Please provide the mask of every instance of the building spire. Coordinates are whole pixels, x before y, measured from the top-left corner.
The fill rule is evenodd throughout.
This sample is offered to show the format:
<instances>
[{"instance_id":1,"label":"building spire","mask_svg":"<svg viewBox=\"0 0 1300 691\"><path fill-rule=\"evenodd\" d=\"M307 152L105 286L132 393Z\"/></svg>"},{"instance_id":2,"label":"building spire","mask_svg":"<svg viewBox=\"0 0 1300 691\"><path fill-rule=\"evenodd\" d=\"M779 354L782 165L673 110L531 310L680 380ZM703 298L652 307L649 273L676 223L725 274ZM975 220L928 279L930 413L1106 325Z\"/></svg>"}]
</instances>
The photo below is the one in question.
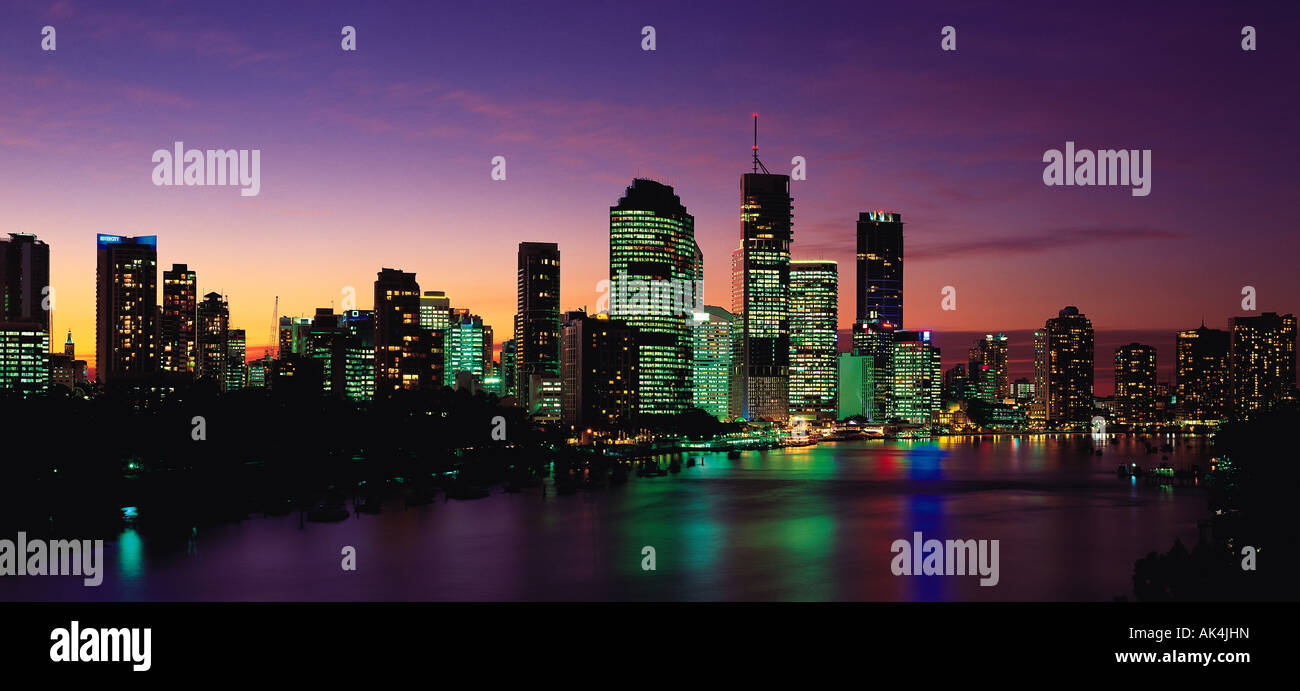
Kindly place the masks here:
<instances>
[{"instance_id":1,"label":"building spire","mask_svg":"<svg viewBox=\"0 0 1300 691\"><path fill-rule=\"evenodd\" d=\"M756 112L753 113L753 173L758 173L760 168L764 174L769 174L769 172L760 160L758 156L757 133L757 124L758 116Z\"/></svg>"}]
</instances>

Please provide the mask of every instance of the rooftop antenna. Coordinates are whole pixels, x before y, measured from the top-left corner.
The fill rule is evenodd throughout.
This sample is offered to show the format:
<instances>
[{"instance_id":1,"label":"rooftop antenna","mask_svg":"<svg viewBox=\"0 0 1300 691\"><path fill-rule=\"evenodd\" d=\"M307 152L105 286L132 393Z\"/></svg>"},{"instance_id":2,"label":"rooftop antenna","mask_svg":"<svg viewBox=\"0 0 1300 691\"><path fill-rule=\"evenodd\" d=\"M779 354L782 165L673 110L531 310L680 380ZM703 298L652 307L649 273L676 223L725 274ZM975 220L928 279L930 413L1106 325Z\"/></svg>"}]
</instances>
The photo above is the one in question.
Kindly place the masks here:
<instances>
[{"instance_id":1,"label":"rooftop antenna","mask_svg":"<svg viewBox=\"0 0 1300 691\"><path fill-rule=\"evenodd\" d=\"M753 160L753 172L758 173L761 167L763 174L770 174L768 170L762 163L758 157L757 130L758 115L755 111L753 114L754 125Z\"/></svg>"}]
</instances>

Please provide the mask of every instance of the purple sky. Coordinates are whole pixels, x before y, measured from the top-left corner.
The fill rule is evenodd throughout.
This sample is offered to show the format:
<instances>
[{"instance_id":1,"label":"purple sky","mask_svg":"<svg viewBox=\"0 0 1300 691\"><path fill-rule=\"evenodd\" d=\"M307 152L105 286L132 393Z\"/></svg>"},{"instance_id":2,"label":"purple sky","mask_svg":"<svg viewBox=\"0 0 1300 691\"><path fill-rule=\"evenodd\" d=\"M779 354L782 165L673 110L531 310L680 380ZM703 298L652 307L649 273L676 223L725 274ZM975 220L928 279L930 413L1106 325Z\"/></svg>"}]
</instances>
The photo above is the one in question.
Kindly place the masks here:
<instances>
[{"instance_id":1,"label":"purple sky","mask_svg":"<svg viewBox=\"0 0 1300 691\"><path fill-rule=\"evenodd\" d=\"M1139 3L785 3L345 3L0 3L0 174L8 232L35 232L52 245L57 329L72 328L84 355L92 355L94 233L158 234L160 263L185 262L198 271L200 288L228 294L235 326L247 329L250 346L268 341L275 295L284 314L309 315L355 286L360 309L370 307L371 282L381 266L417 271L423 288L443 290L508 336L514 307L514 248L519 241L556 241L563 255L562 307L594 306L607 265L608 208L637 174L673 184L696 220L709 303L728 305L728 255L739 239L739 175L748 168L751 111L760 113L760 154L772 172L788 172L793 155L807 158L808 180L795 182L795 257L840 261L842 328L854 314L854 222L859 211L882 208L901 212L907 224L907 327L945 331L1032 330L1066 304L1078 305L1100 330L1185 329L1241 315L1241 286L1256 286L1261 310L1293 312L1300 307L1296 126L1299 11L1295 3L1186 3L1145 10ZM150 154L179 140L198 148L261 148L262 193L245 199L233 188L154 187ZM1089 149L1152 149L1151 196L1134 198L1125 187L1045 187L1042 154L1068 141ZM357 52L340 50L341 26L358 28ZM507 156L508 180L491 181L489 159ZM40 51L41 26L56 27L58 51ZM940 28L957 27L957 51L940 51ZM957 287L958 310L939 310L940 289ZM1241 51L1241 27L1256 27L1259 50ZM641 26L656 28L657 51L641 51ZM1110 354L1099 349L1099 392Z\"/></svg>"}]
</instances>

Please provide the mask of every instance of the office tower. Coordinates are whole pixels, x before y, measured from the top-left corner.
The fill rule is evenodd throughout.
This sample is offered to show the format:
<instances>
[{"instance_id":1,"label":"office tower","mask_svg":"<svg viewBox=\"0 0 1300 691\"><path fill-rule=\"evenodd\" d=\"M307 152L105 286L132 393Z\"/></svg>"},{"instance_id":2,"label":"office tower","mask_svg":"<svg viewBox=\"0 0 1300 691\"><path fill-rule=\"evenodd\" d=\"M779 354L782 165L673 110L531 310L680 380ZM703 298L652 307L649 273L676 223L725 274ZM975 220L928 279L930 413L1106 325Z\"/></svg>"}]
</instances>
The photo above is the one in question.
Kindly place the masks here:
<instances>
[{"instance_id":1,"label":"office tower","mask_svg":"<svg viewBox=\"0 0 1300 691\"><path fill-rule=\"evenodd\" d=\"M874 422L886 422L889 405L889 399L892 394L893 366L893 344L897 332L892 323L880 321L858 322L853 325L852 340L853 354L869 357L873 368L872 380L875 388L867 414L868 418Z\"/></svg>"},{"instance_id":2,"label":"office tower","mask_svg":"<svg viewBox=\"0 0 1300 691\"><path fill-rule=\"evenodd\" d=\"M215 381L224 389L224 383L227 370L229 327L229 305L220 293L211 292L206 294L197 308L197 352L196 371L199 378Z\"/></svg>"},{"instance_id":3,"label":"office tower","mask_svg":"<svg viewBox=\"0 0 1300 691\"><path fill-rule=\"evenodd\" d=\"M448 387L456 384L456 374L466 371L480 380L484 373L484 325L479 315L465 314L444 332L445 340L444 344L445 364L443 371L444 381Z\"/></svg>"},{"instance_id":4,"label":"office tower","mask_svg":"<svg viewBox=\"0 0 1300 691\"><path fill-rule=\"evenodd\" d=\"M1027 378L1022 377L1016 379L1012 384L1012 395L1018 405L1027 405L1035 399L1035 384Z\"/></svg>"},{"instance_id":5,"label":"office tower","mask_svg":"<svg viewBox=\"0 0 1300 691\"><path fill-rule=\"evenodd\" d=\"M1227 419L1231 412L1229 355L1231 338L1229 332L1205 327L1203 322L1198 329L1178 331L1176 346L1175 390L1181 418L1190 421L1214 421Z\"/></svg>"},{"instance_id":6,"label":"office tower","mask_svg":"<svg viewBox=\"0 0 1300 691\"><path fill-rule=\"evenodd\" d=\"M274 360L268 352L258 359L248 362L247 367L247 379L246 388L257 389L263 389L268 388L272 375Z\"/></svg>"},{"instance_id":7,"label":"office tower","mask_svg":"<svg viewBox=\"0 0 1300 691\"><path fill-rule=\"evenodd\" d=\"M1047 343L1047 329L1036 329L1033 334L1033 389L1034 397L1028 408L1028 418L1033 427L1041 429L1046 427L1047 417L1049 379L1048 374L1049 369Z\"/></svg>"},{"instance_id":8,"label":"office tower","mask_svg":"<svg viewBox=\"0 0 1300 691\"><path fill-rule=\"evenodd\" d=\"M1115 403L1119 421L1125 424L1144 424L1156 421L1157 387L1157 353L1155 347L1134 343L1119 347L1115 352L1114 367Z\"/></svg>"},{"instance_id":9,"label":"office tower","mask_svg":"<svg viewBox=\"0 0 1300 691\"><path fill-rule=\"evenodd\" d=\"M842 352L838 357L837 417L842 420L852 416L868 417L875 399L875 370L871 357Z\"/></svg>"},{"instance_id":10,"label":"office tower","mask_svg":"<svg viewBox=\"0 0 1300 691\"><path fill-rule=\"evenodd\" d=\"M838 342L838 278L836 261L790 261L790 291L789 314L790 339L789 394L789 415L809 420L831 421L836 419L837 409L836 399Z\"/></svg>"},{"instance_id":11,"label":"office tower","mask_svg":"<svg viewBox=\"0 0 1300 691\"><path fill-rule=\"evenodd\" d=\"M685 412L691 405L691 362L694 279L696 272L696 247L694 237L694 220L669 186L646 179L636 179L616 205L610 207L610 318L626 322L635 329L638 348L638 405L640 414L675 414Z\"/></svg>"},{"instance_id":12,"label":"office tower","mask_svg":"<svg viewBox=\"0 0 1300 691\"><path fill-rule=\"evenodd\" d=\"M420 326L426 329L440 331L445 329L450 325L452 309L449 300L443 291L424 291L420 298Z\"/></svg>"},{"instance_id":13,"label":"office tower","mask_svg":"<svg viewBox=\"0 0 1300 691\"><path fill-rule=\"evenodd\" d=\"M735 403L743 419L789 420L789 400L790 329L789 320L790 278L790 244L793 239L793 210L789 176L770 173L759 159L756 139L757 119L756 115L752 173L741 174L742 257L740 262L742 308L738 316L739 356L736 364L739 399Z\"/></svg>"},{"instance_id":14,"label":"office tower","mask_svg":"<svg viewBox=\"0 0 1300 691\"><path fill-rule=\"evenodd\" d=\"M349 399L361 401L371 400L374 396L375 388L375 370L374 345L375 327L374 312L370 310L349 310L340 315L342 335L341 342L343 353L342 393ZM441 343L438 338L438 361L441 361L440 353Z\"/></svg>"},{"instance_id":15,"label":"office tower","mask_svg":"<svg viewBox=\"0 0 1300 691\"><path fill-rule=\"evenodd\" d=\"M718 306L705 306L701 312L695 313L693 324L692 389L692 407L704 410L721 420L729 419L731 412L730 400L733 353L733 318L730 312Z\"/></svg>"},{"instance_id":16,"label":"office tower","mask_svg":"<svg viewBox=\"0 0 1300 691\"><path fill-rule=\"evenodd\" d=\"M49 334L39 320L27 321L0 321L0 391L13 391L23 396L42 394L51 387L51 372L49 346Z\"/></svg>"},{"instance_id":17,"label":"office tower","mask_svg":"<svg viewBox=\"0 0 1300 691\"><path fill-rule=\"evenodd\" d=\"M48 306L50 279L50 253L48 245L31 234L10 233L8 240L0 239L0 322L38 324L48 333L50 329L50 316Z\"/></svg>"},{"instance_id":18,"label":"office tower","mask_svg":"<svg viewBox=\"0 0 1300 691\"><path fill-rule=\"evenodd\" d=\"M893 325L895 330L903 329L903 290L904 286L903 263L904 250L903 223L898 213L877 210L859 213L857 225L857 321L882 321Z\"/></svg>"},{"instance_id":19,"label":"office tower","mask_svg":"<svg viewBox=\"0 0 1300 691\"><path fill-rule=\"evenodd\" d=\"M964 401L968 399L968 380L966 364L957 364L943 372L941 396L945 402Z\"/></svg>"},{"instance_id":20,"label":"office tower","mask_svg":"<svg viewBox=\"0 0 1300 691\"><path fill-rule=\"evenodd\" d=\"M514 338L502 342L500 358L500 369L502 396L513 396L518 401L520 395L518 389L517 351Z\"/></svg>"},{"instance_id":21,"label":"office tower","mask_svg":"<svg viewBox=\"0 0 1300 691\"><path fill-rule=\"evenodd\" d=\"M557 375L535 373L529 376L528 389L529 406L525 409L527 413L535 422L551 424L560 422L562 411L562 384L561 377Z\"/></svg>"},{"instance_id":22,"label":"office tower","mask_svg":"<svg viewBox=\"0 0 1300 691\"><path fill-rule=\"evenodd\" d=\"M157 267L156 236L129 237L99 234L97 238L96 313L96 362L97 378L101 384L138 380L152 375L156 371Z\"/></svg>"},{"instance_id":23,"label":"office tower","mask_svg":"<svg viewBox=\"0 0 1300 691\"><path fill-rule=\"evenodd\" d=\"M561 325L560 303L560 252L556 243L522 242L517 247L517 307L514 324L515 357L517 370L514 379L526 382L533 373L558 375ZM527 407L526 399L522 404Z\"/></svg>"},{"instance_id":24,"label":"office tower","mask_svg":"<svg viewBox=\"0 0 1300 691\"><path fill-rule=\"evenodd\" d=\"M173 264L172 268L163 272L163 300L162 313L159 325L160 343L159 368L165 372L194 375L197 362L197 286L196 273L183 264Z\"/></svg>"},{"instance_id":25,"label":"office tower","mask_svg":"<svg viewBox=\"0 0 1300 691\"><path fill-rule=\"evenodd\" d=\"M296 318L282 315L279 319L278 334L277 359L287 357L291 355L307 355L309 351L310 332L312 323L311 318Z\"/></svg>"},{"instance_id":26,"label":"office tower","mask_svg":"<svg viewBox=\"0 0 1300 691\"><path fill-rule=\"evenodd\" d=\"M890 395L887 402L887 418L915 424L932 425L941 409L941 349L931 344L931 331L894 331L892 335L890 354L892 365L891 370Z\"/></svg>"},{"instance_id":27,"label":"office tower","mask_svg":"<svg viewBox=\"0 0 1300 691\"><path fill-rule=\"evenodd\" d=\"M328 395L336 393L342 395L345 384L345 367L344 334L339 315L334 314L332 308L316 308L308 336L307 356L319 363L322 380L322 393Z\"/></svg>"},{"instance_id":28,"label":"office tower","mask_svg":"<svg viewBox=\"0 0 1300 691\"><path fill-rule=\"evenodd\" d=\"M1044 343L1046 386L1044 399L1046 403L1046 420L1050 423L1069 425L1089 422L1092 417L1094 368L1094 332L1090 321L1073 306L1068 306L1058 312L1058 317L1047 320L1044 330Z\"/></svg>"},{"instance_id":29,"label":"office tower","mask_svg":"<svg viewBox=\"0 0 1300 691\"><path fill-rule=\"evenodd\" d=\"M600 315L589 316L581 311L567 313L561 340L560 372L561 420L564 424L582 428L617 430L632 426L637 412L637 351L633 328L623 322Z\"/></svg>"},{"instance_id":30,"label":"office tower","mask_svg":"<svg viewBox=\"0 0 1300 691\"><path fill-rule=\"evenodd\" d=\"M70 358L75 359L75 344L72 337L71 331L69 329L64 346L64 354Z\"/></svg>"},{"instance_id":31,"label":"office tower","mask_svg":"<svg viewBox=\"0 0 1300 691\"><path fill-rule=\"evenodd\" d=\"M233 391L245 388L247 376L246 353L246 338L244 329L229 329L227 339L226 370L223 382L223 391Z\"/></svg>"},{"instance_id":32,"label":"office tower","mask_svg":"<svg viewBox=\"0 0 1300 691\"><path fill-rule=\"evenodd\" d=\"M979 340L970 348L968 356L968 379L973 386L973 395L976 399L991 402L1001 402L1010 396L1009 372L1007 362L1007 338L1003 333L989 334Z\"/></svg>"},{"instance_id":33,"label":"office tower","mask_svg":"<svg viewBox=\"0 0 1300 691\"><path fill-rule=\"evenodd\" d=\"M431 365L423 334L437 334L420 327L420 291L415 274L396 269L382 268L374 284L376 396L385 397L397 390L419 389L429 378Z\"/></svg>"},{"instance_id":34,"label":"office tower","mask_svg":"<svg viewBox=\"0 0 1300 691\"><path fill-rule=\"evenodd\" d=\"M1295 316L1268 312L1254 317L1237 317L1233 319L1230 350L1231 384L1235 418L1244 420L1273 409L1282 403L1294 401L1296 387L1296 350L1297 324Z\"/></svg>"}]
</instances>

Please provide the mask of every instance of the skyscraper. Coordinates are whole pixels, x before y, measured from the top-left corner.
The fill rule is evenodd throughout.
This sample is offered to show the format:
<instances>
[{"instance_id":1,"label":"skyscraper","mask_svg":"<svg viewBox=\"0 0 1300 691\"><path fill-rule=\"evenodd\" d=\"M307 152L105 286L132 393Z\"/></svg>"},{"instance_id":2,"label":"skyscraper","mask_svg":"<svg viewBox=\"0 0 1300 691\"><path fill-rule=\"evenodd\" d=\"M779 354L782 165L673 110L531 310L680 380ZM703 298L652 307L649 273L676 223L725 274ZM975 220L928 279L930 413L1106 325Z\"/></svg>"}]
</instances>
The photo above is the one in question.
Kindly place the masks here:
<instances>
[{"instance_id":1,"label":"skyscraper","mask_svg":"<svg viewBox=\"0 0 1300 691\"><path fill-rule=\"evenodd\" d=\"M646 179L636 179L616 205L610 207L610 318L626 322L635 329L638 352L638 405L640 414L673 414L685 412L692 404L691 377L692 322L695 303L696 249L693 219L670 186Z\"/></svg>"},{"instance_id":2,"label":"skyscraper","mask_svg":"<svg viewBox=\"0 0 1300 691\"><path fill-rule=\"evenodd\" d=\"M227 302L219 292L209 292L197 308L197 350L196 371L198 377L217 382L223 389L227 370L229 327L229 307Z\"/></svg>"},{"instance_id":3,"label":"skyscraper","mask_svg":"<svg viewBox=\"0 0 1300 691\"><path fill-rule=\"evenodd\" d=\"M740 285L743 300L739 320L739 353L735 364L739 399L733 402L744 419L789 420L790 325L789 320L790 282L790 244L793 239L793 208L789 176L770 173L759 159L756 139L757 119L755 115L755 138L752 172L741 175L742 250Z\"/></svg>"},{"instance_id":4,"label":"skyscraper","mask_svg":"<svg viewBox=\"0 0 1300 691\"><path fill-rule=\"evenodd\" d=\"M903 223L899 213L877 210L860 213L857 224L857 322L882 321L892 324L895 330L903 329L903 258L904 250Z\"/></svg>"},{"instance_id":5,"label":"skyscraper","mask_svg":"<svg viewBox=\"0 0 1300 691\"><path fill-rule=\"evenodd\" d=\"M533 373L559 375L559 365L561 323L560 306L560 254L557 243L523 242L518 244L517 259L517 307L514 326L515 355L517 371L514 379L527 381Z\"/></svg>"},{"instance_id":6,"label":"skyscraper","mask_svg":"<svg viewBox=\"0 0 1300 691\"><path fill-rule=\"evenodd\" d=\"M1047 388L1046 395L1046 418L1048 422L1068 425L1088 422L1091 418L1093 405L1094 355L1094 332L1090 321L1075 306L1068 306L1058 312L1058 317L1046 321L1045 328L1045 344Z\"/></svg>"},{"instance_id":7,"label":"skyscraper","mask_svg":"<svg viewBox=\"0 0 1300 691\"><path fill-rule=\"evenodd\" d=\"M419 314L420 326L426 329L440 331L445 329L450 325L452 308L449 300L444 291L435 291L425 290L419 299Z\"/></svg>"},{"instance_id":8,"label":"skyscraper","mask_svg":"<svg viewBox=\"0 0 1300 691\"><path fill-rule=\"evenodd\" d=\"M517 403L519 398L517 360L517 353L514 338L502 342L500 360L501 396L515 396Z\"/></svg>"},{"instance_id":9,"label":"skyscraper","mask_svg":"<svg viewBox=\"0 0 1300 691\"><path fill-rule=\"evenodd\" d=\"M1126 424L1144 424L1156 421L1157 383L1158 374L1157 363L1157 352L1154 347L1137 343L1132 343L1119 347L1115 352L1114 361L1115 403L1119 421Z\"/></svg>"},{"instance_id":10,"label":"skyscraper","mask_svg":"<svg viewBox=\"0 0 1300 691\"><path fill-rule=\"evenodd\" d=\"M892 334L891 352L892 368L887 413L888 419L904 421L915 424L932 425L941 409L941 349L931 344L931 331L897 331Z\"/></svg>"},{"instance_id":11,"label":"skyscraper","mask_svg":"<svg viewBox=\"0 0 1300 691\"><path fill-rule=\"evenodd\" d=\"M868 357L873 370L871 380L875 388L870 397L870 404L865 414L872 422L885 422L888 416L889 400L893 393L893 346L897 332L892 323L879 320L855 321L852 333L853 354Z\"/></svg>"},{"instance_id":12,"label":"skyscraper","mask_svg":"<svg viewBox=\"0 0 1300 691\"><path fill-rule=\"evenodd\" d=\"M637 352L633 328L621 321L609 319L604 315L589 316L578 310L568 313L561 341L561 421L567 425L613 430L630 426L637 411Z\"/></svg>"},{"instance_id":13,"label":"skyscraper","mask_svg":"<svg viewBox=\"0 0 1300 691\"><path fill-rule=\"evenodd\" d=\"M1180 418L1185 420L1210 421L1227 419L1231 412L1229 352L1230 348L1230 334L1226 331L1208 328L1203 324L1197 329L1178 332L1176 346L1175 386Z\"/></svg>"},{"instance_id":14,"label":"skyscraper","mask_svg":"<svg viewBox=\"0 0 1300 691\"><path fill-rule=\"evenodd\" d=\"M838 277L836 261L792 261L790 265L790 292L789 315L790 333L789 414L809 420L833 421L837 417L838 295Z\"/></svg>"},{"instance_id":15,"label":"skyscraper","mask_svg":"<svg viewBox=\"0 0 1300 691\"><path fill-rule=\"evenodd\" d=\"M223 391L233 391L245 388L247 384L246 341L245 329L230 329L228 332L226 357L225 362L226 370L223 382Z\"/></svg>"},{"instance_id":16,"label":"skyscraper","mask_svg":"<svg viewBox=\"0 0 1300 691\"><path fill-rule=\"evenodd\" d=\"M420 290L415 274L395 269L383 268L378 274L374 286L374 298L376 385L375 390L377 396L386 396L399 389L417 389L426 384L432 384L428 343L424 335L437 333L420 328Z\"/></svg>"},{"instance_id":17,"label":"skyscraper","mask_svg":"<svg viewBox=\"0 0 1300 691\"><path fill-rule=\"evenodd\" d=\"M1296 389L1296 351L1297 323L1295 315L1268 312L1254 317L1237 317L1233 319L1230 352L1231 379L1234 414L1237 419L1248 419L1260 413L1270 411L1281 403L1293 401Z\"/></svg>"},{"instance_id":18,"label":"skyscraper","mask_svg":"<svg viewBox=\"0 0 1300 691\"><path fill-rule=\"evenodd\" d=\"M327 307L316 309L308 335L308 356L319 363L322 377L322 394L342 394L345 374L345 353L343 345L344 335L339 315L334 314L332 308Z\"/></svg>"},{"instance_id":19,"label":"skyscraper","mask_svg":"<svg viewBox=\"0 0 1300 691\"><path fill-rule=\"evenodd\" d=\"M1036 428L1042 428L1046 426L1047 419L1048 393L1050 382L1048 375L1049 367L1049 356L1047 346L1047 332L1045 328L1035 330L1033 334L1033 385L1034 397L1029 406L1028 419Z\"/></svg>"},{"instance_id":20,"label":"skyscraper","mask_svg":"<svg viewBox=\"0 0 1300 691\"><path fill-rule=\"evenodd\" d=\"M733 319L730 312L718 306L706 306L694 315L693 332L692 381L692 406L701 409L722 420L728 419L730 414L730 379L732 368L733 344Z\"/></svg>"},{"instance_id":21,"label":"skyscraper","mask_svg":"<svg viewBox=\"0 0 1300 691\"><path fill-rule=\"evenodd\" d=\"M1009 373L1007 362L1007 338L1003 333L989 334L974 343L969 352L969 368L967 376L969 382L974 385L974 397L990 402L1000 402L1009 397L1010 391Z\"/></svg>"},{"instance_id":22,"label":"skyscraper","mask_svg":"<svg viewBox=\"0 0 1300 691\"><path fill-rule=\"evenodd\" d=\"M160 369L165 372L193 375L197 365L197 286L196 273L183 264L173 264L172 268L163 272L163 308L159 326L160 342Z\"/></svg>"},{"instance_id":23,"label":"skyscraper","mask_svg":"<svg viewBox=\"0 0 1300 691\"><path fill-rule=\"evenodd\" d=\"M444 351L445 357L445 364L443 372L445 386L453 386L456 381L456 375L463 372L471 375L481 382L484 372L484 327L482 319L477 315L465 314L445 331Z\"/></svg>"},{"instance_id":24,"label":"skyscraper","mask_svg":"<svg viewBox=\"0 0 1300 691\"><path fill-rule=\"evenodd\" d=\"M31 234L10 233L8 240L0 239L0 322L38 324L48 334L51 328L49 310L45 308L50 284L50 253L48 245Z\"/></svg>"},{"instance_id":25,"label":"skyscraper","mask_svg":"<svg viewBox=\"0 0 1300 691\"><path fill-rule=\"evenodd\" d=\"M156 372L157 268L156 236L128 237L99 234L97 238L96 313L96 362L97 380L102 384L139 380Z\"/></svg>"},{"instance_id":26,"label":"skyscraper","mask_svg":"<svg viewBox=\"0 0 1300 691\"><path fill-rule=\"evenodd\" d=\"M8 322L0 320L0 391L15 391L24 396L42 394L51 387L51 356L49 352L49 334L38 321L24 321Z\"/></svg>"},{"instance_id":27,"label":"skyscraper","mask_svg":"<svg viewBox=\"0 0 1300 691\"><path fill-rule=\"evenodd\" d=\"M871 357L842 352L838 358L837 417L841 419L856 416L867 416L875 399L874 369Z\"/></svg>"}]
</instances>

